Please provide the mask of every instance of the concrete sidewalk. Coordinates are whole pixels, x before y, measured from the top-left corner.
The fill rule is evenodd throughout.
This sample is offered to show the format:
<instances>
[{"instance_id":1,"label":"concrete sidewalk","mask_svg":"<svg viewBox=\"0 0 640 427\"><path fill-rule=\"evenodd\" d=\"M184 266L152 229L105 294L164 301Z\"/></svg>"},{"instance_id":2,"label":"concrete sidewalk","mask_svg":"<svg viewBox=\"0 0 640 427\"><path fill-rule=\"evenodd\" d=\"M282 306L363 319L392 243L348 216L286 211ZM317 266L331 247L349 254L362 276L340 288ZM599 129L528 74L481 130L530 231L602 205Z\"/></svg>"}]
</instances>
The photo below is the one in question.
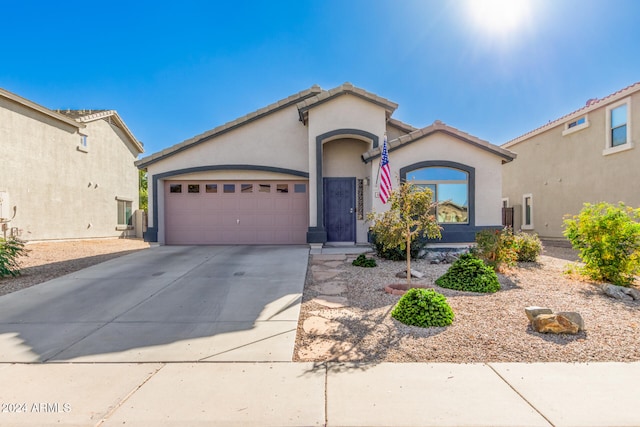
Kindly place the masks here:
<instances>
[{"instance_id":1,"label":"concrete sidewalk","mask_svg":"<svg viewBox=\"0 0 640 427\"><path fill-rule=\"evenodd\" d=\"M582 364L547 363L533 364L498 363L482 364L396 364L358 365L273 362L263 363L198 363L87 364L83 363L0 364L1 402L0 425L23 426L75 425L80 426L211 426L563 426L640 426L640 363L604 363Z\"/></svg>"}]
</instances>

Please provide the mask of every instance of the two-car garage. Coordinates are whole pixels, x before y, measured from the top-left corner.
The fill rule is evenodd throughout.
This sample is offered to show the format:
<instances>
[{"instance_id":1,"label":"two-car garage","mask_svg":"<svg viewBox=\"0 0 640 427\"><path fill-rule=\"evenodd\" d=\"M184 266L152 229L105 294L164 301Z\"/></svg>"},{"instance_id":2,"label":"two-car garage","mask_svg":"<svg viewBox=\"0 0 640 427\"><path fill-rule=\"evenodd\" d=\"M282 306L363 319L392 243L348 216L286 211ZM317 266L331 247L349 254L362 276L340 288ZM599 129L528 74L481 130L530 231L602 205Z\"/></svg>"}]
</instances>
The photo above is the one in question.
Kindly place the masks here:
<instances>
[{"instance_id":1,"label":"two-car garage","mask_svg":"<svg viewBox=\"0 0 640 427\"><path fill-rule=\"evenodd\" d=\"M305 244L309 221L309 195L307 181L260 181L202 180L196 181L166 180L164 186L165 244L172 244Z\"/></svg>"}]
</instances>

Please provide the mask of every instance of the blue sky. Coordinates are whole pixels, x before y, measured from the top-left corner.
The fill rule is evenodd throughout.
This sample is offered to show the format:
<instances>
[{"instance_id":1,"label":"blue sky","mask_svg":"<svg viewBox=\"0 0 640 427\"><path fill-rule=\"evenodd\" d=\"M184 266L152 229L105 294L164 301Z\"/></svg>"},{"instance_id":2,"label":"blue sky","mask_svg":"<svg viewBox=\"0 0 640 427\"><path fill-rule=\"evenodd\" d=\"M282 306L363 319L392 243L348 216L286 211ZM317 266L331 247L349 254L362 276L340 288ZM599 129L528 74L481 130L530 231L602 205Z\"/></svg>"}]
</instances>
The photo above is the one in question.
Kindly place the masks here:
<instances>
[{"instance_id":1,"label":"blue sky","mask_svg":"<svg viewBox=\"0 0 640 427\"><path fill-rule=\"evenodd\" d=\"M470 0L432 0L214 1L154 1L66 2L21 0L2 4L3 23L0 27L0 87L50 108L116 109L138 139L144 143L148 155L317 84L326 90L348 82L400 104L393 117L420 128L439 120L498 145L583 106L588 98L600 98L640 80L640 2L635 0L530 0L524 18L511 28L502 28L503 20L491 27L477 23Z\"/></svg>"}]
</instances>

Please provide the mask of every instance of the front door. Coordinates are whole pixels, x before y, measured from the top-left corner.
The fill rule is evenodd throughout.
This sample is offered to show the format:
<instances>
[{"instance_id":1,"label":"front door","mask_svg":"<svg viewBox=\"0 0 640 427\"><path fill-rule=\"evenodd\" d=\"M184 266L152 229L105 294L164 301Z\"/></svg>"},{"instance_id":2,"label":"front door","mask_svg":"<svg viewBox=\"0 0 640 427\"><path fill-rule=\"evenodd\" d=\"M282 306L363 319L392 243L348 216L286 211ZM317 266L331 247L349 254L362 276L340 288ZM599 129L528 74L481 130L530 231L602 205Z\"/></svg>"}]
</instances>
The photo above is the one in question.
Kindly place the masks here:
<instances>
[{"instance_id":1,"label":"front door","mask_svg":"<svg viewBox=\"0 0 640 427\"><path fill-rule=\"evenodd\" d=\"M324 216L328 242L355 242L356 238L355 229L356 229L355 212L355 178L324 178Z\"/></svg>"}]
</instances>

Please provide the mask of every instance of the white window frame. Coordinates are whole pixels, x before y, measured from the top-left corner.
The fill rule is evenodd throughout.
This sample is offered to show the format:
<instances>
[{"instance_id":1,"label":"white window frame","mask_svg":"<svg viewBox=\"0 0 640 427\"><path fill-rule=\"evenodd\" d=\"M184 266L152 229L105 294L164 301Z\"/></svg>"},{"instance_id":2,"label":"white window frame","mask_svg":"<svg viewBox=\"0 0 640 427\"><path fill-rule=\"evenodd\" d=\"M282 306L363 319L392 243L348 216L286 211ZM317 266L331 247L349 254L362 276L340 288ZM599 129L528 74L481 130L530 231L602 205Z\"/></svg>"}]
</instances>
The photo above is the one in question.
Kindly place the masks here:
<instances>
[{"instance_id":1,"label":"white window frame","mask_svg":"<svg viewBox=\"0 0 640 427\"><path fill-rule=\"evenodd\" d=\"M80 142L77 147L77 150L83 152L87 153L89 151L88 144L88 136L83 134L79 134L80 138Z\"/></svg>"},{"instance_id":2,"label":"white window frame","mask_svg":"<svg viewBox=\"0 0 640 427\"><path fill-rule=\"evenodd\" d=\"M632 134L631 129L631 98L629 97L607 106L605 112L606 124L605 129L606 133L605 142L605 147L603 151L603 155L609 155L632 149L634 146L631 138ZM627 108L626 129L626 143L612 148L611 125L611 111L625 104Z\"/></svg>"},{"instance_id":3,"label":"white window frame","mask_svg":"<svg viewBox=\"0 0 640 427\"><path fill-rule=\"evenodd\" d=\"M522 224L521 229L526 230L534 230L533 211L533 198L531 193L527 194L523 194L522 199ZM527 217L526 214L526 206L527 208L526 201L528 198L530 202L529 204L530 208L530 223L525 223Z\"/></svg>"},{"instance_id":4,"label":"white window frame","mask_svg":"<svg viewBox=\"0 0 640 427\"><path fill-rule=\"evenodd\" d=\"M131 225L127 224L120 224L118 220L120 218L118 218L120 213L119 210L117 213L116 226L116 230L130 230L134 228L133 225L133 220L134 222L133 215L134 215L133 208L133 200L129 198L120 197L116 197L117 206L118 211L120 206L120 202L129 203L131 206Z\"/></svg>"},{"instance_id":5,"label":"white window frame","mask_svg":"<svg viewBox=\"0 0 640 427\"><path fill-rule=\"evenodd\" d=\"M565 136L574 133L589 127L590 125L588 115L583 115L585 116L580 116L573 119L565 123L565 128L561 135ZM582 119L584 119L584 123L578 124L570 128L570 125Z\"/></svg>"}]
</instances>

